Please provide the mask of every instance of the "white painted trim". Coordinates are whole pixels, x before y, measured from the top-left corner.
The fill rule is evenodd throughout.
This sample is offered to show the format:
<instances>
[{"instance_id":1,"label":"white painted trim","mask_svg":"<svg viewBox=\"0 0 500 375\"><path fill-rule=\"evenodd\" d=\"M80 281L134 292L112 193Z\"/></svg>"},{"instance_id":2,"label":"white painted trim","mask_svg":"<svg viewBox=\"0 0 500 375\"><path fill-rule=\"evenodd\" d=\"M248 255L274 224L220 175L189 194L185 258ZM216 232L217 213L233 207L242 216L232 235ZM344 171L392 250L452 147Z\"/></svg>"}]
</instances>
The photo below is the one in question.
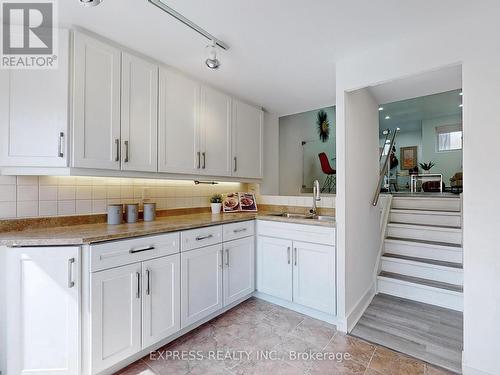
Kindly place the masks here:
<instances>
[{"instance_id":1,"label":"white painted trim","mask_svg":"<svg viewBox=\"0 0 500 375\"><path fill-rule=\"evenodd\" d=\"M351 332L361 318L373 299L376 294L376 279L374 282L367 290L357 302L348 314L346 319L347 329L348 332Z\"/></svg>"},{"instance_id":2,"label":"white painted trim","mask_svg":"<svg viewBox=\"0 0 500 375\"><path fill-rule=\"evenodd\" d=\"M462 363L462 374L465 375L495 375L492 373L484 372L484 371L470 367Z\"/></svg>"},{"instance_id":3,"label":"white painted trim","mask_svg":"<svg viewBox=\"0 0 500 375\"><path fill-rule=\"evenodd\" d=\"M288 301L260 292L253 292L255 297L263 300L277 305L300 313L328 323L336 325L339 331L339 321L337 317L333 315L327 314L320 311L316 310Z\"/></svg>"},{"instance_id":4,"label":"white painted trim","mask_svg":"<svg viewBox=\"0 0 500 375\"><path fill-rule=\"evenodd\" d=\"M392 201L393 198L391 194L390 195L384 196L386 200L384 206L382 210L381 218L380 235L380 242L379 251L374 269L373 279L375 284L376 284L378 274L380 273L381 267L381 257L383 254L385 246L385 239L387 235L387 227L389 223L390 213L391 213Z\"/></svg>"}]
</instances>

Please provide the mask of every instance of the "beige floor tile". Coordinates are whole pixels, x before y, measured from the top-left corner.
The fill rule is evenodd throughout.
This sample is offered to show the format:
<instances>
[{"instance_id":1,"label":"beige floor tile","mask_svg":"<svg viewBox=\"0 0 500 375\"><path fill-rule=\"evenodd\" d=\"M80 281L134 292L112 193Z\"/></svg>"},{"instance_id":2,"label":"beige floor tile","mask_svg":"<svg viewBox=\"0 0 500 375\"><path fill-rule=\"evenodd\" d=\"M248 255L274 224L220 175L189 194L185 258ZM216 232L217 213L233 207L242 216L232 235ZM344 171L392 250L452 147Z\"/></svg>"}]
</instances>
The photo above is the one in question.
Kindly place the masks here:
<instances>
[{"instance_id":1,"label":"beige floor tile","mask_svg":"<svg viewBox=\"0 0 500 375\"><path fill-rule=\"evenodd\" d=\"M290 332L290 336L291 335L298 337L308 342L312 345L323 348L328 344L336 332L336 328L332 325L312 318L306 317L294 330Z\"/></svg>"},{"instance_id":2,"label":"beige floor tile","mask_svg":"<svg viewBox=\"0 0 500 375\"><path fill-rule=\"evenodd\" d=\"M377 347L369 366L370 368L379 372L385 375L425 375L425 363L397 353L382 347Z\"/></svg>"},{"instance_id":3,"label":"beige floor tile","mask_svg":"<svg viewBox=\"0 0 500 375\"><path fill-rule=\"evenodd\" d=\"M368 365L373 355L375 350L375 346L364 341L351 336L341 334L337 334L327 346L324 350L327 352L330 352L340 354L348 354L350 358L359 363L365 366Z\"/></svg>"}]
</instances>

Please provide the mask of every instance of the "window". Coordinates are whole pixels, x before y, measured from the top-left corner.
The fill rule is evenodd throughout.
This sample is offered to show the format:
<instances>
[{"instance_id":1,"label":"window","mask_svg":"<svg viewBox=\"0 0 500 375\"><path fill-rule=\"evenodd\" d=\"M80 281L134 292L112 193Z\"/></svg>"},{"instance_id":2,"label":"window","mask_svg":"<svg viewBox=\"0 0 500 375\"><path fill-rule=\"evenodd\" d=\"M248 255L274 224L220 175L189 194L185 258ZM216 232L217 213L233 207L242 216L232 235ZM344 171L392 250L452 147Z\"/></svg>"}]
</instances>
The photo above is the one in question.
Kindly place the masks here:
<instances>
[{"instance_id":1,"label":"window","mask_svg":"<svg viewBox=\"0 0 500 375\"><path fill-rule=\"evenodd\" d=\"M458 124L456 125L451 125L438 127L436 128L437 140L437 151L442 152L458 150L462 149L463 142L462 138L463 138L462 124Z\"/></svg>"}]
</instances>

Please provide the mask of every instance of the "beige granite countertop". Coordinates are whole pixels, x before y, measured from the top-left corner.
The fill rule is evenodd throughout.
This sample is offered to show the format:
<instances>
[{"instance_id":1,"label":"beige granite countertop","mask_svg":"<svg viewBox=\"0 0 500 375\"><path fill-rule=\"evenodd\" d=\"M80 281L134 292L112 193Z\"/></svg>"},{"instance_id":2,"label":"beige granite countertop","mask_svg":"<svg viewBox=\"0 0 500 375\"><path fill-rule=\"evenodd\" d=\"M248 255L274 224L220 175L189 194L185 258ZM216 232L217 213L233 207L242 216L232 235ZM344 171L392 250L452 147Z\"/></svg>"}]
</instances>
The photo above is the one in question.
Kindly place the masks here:
<instances>
[{"instance_id":1,"label":"beige granite countertop","mask_svg":"<svg viewBox=\"0 0 500 375\"><path fill-rule=\"evenodd\" d=\"M290 218L271 216L271 212L260 212L258 213L230 213L215 215L208 213L203 213L162 217L153 222L140 222L133 224L109 225L105 223L99 223L29 229L4 232L0 233L0 246L58 246L79 245L148 235L165 233L222 224L245 221L254 219L295 223L335 228L335 222L329 221L315 221L306 219Z\"/></svg>"}]
</instances>

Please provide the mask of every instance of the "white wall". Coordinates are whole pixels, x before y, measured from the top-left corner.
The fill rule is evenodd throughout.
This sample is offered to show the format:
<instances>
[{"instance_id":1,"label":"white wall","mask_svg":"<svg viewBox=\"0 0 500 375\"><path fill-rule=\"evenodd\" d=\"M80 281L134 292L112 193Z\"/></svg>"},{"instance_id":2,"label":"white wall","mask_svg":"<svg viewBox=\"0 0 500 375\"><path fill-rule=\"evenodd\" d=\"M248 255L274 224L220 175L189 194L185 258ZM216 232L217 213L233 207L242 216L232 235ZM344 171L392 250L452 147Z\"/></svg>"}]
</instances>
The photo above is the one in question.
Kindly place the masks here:
<instances>
[{"instance_id":1,"label":"white wall","mask_svg":"<svg viewBox=\"0 0 500 375\"><path fill-rule=\"evenodd\" d=\"M310 111L286 116L279 118L279 179L280 195L300 195L303 181L303 152L302 141L319 141L319 137L316 124L318 110ZM327 155L331 158L335 158L335 135L336 131L335 120L335 107L324 108L330 122L330 137L328 142L317 146L328 149ZM335 168L335 162L331 161L332 167ZM319 158L317 164L319 168Z\"/></svg>"},{"instance_id":2,"label":"white wall","mask_svg":"<svg viewBox=\"0 0 500 375\"><path fill-rule=\"evenodd\" d=\"M260 186L260 190L261 194L275 195L279 194L279 120L278 116L265 111L264 116L264 178Z\"/></svg>"},{"instance_id":3,"label":"white wall","mask_svg":"<svg viewBox=\"0 0 500 375\"><path fill-rule=\"evenodd\" d=\"M353 233L364 234L367 229L345 219L348 211L369 212L369 203L362 199L351 201L347 193L354 186L344 171L353 164L347 161L353 149L357 149L365 140L349 136L348 125L345 112L345 92L461 63L463 68L464 110L463 114L464 138L463 168L465 176L463 202L464 228L464 374L500 374L500 362L497 357L500 352L500 256L498 236L500 225L500 201L497 188L500 184L500 173L491 173L498 170L498 162L492 155L497 148L500 137L500 118L497 113L500 84L500 50L498 46L498 23L496 11L477 20L471 11L471 16L463 20L461 28L433 30L426 30L424 26L420 35L393 44L381 45L337 63L337 144L338 188L337 193L338 245L339 259L353 251L353 244L348 241ZM347 282L339 293L339 298L349 295L349 301L353 300L357 291ZM496 5L491 0L480 5ZM486 178L490 179L488 183L478 183ZM360 167L358 172L362 173L365 169ZM471 7L479 6L471 3Z\"/></svg>"},{"instance_id":4,"label":"white wall","mask_svg":"<svg viewBox=\"0 0 500 375\"><path fill-rule=\"evenodd\" d=\"M437 138L436 127L448 125L462 124L462 116L458 115L448 116L435 119L422 121L423 157L419 162L428 162L431 160L436 163L436 166L432 168L432 172L437 173L441 173L443 176L443 182L448 186L450 186L450 178L457 172L462 171L462 150L449 151L445 152L437 152Z\"/></svg>"},{"instance_id":5,"label":"white wall","mask_svg":"<svg viewBox=\"0 0 500 375\"><path fill-rule=\"evenodd\" d=\"M380 213L378 208L371 206L375 185L379 175L378 154L379 150L378 107L377 101L372 97L368 89L362 89L343 95L342 109L338 109L341 103L337 103L337 114L341 115L343 125L342 130L338 127L337 160L342 166L343 175L339 180L338 191L342 190L342 200L337 203L337 209L341 210L343 216L337 216L339 241L348 251L339 253L339 268L346 271L339 283L343 284L346 292L340 302L339 311L346 320L346 326L359 303L363 304L364 296L371 293L374 285L373 274L378 254L380 236L379 231ZM344 145L355 145L355 147L344 147ZM341 138L346 141L340 143ZM339 207L340 202L344 207Z\"/></svg>"}]
</instances>

